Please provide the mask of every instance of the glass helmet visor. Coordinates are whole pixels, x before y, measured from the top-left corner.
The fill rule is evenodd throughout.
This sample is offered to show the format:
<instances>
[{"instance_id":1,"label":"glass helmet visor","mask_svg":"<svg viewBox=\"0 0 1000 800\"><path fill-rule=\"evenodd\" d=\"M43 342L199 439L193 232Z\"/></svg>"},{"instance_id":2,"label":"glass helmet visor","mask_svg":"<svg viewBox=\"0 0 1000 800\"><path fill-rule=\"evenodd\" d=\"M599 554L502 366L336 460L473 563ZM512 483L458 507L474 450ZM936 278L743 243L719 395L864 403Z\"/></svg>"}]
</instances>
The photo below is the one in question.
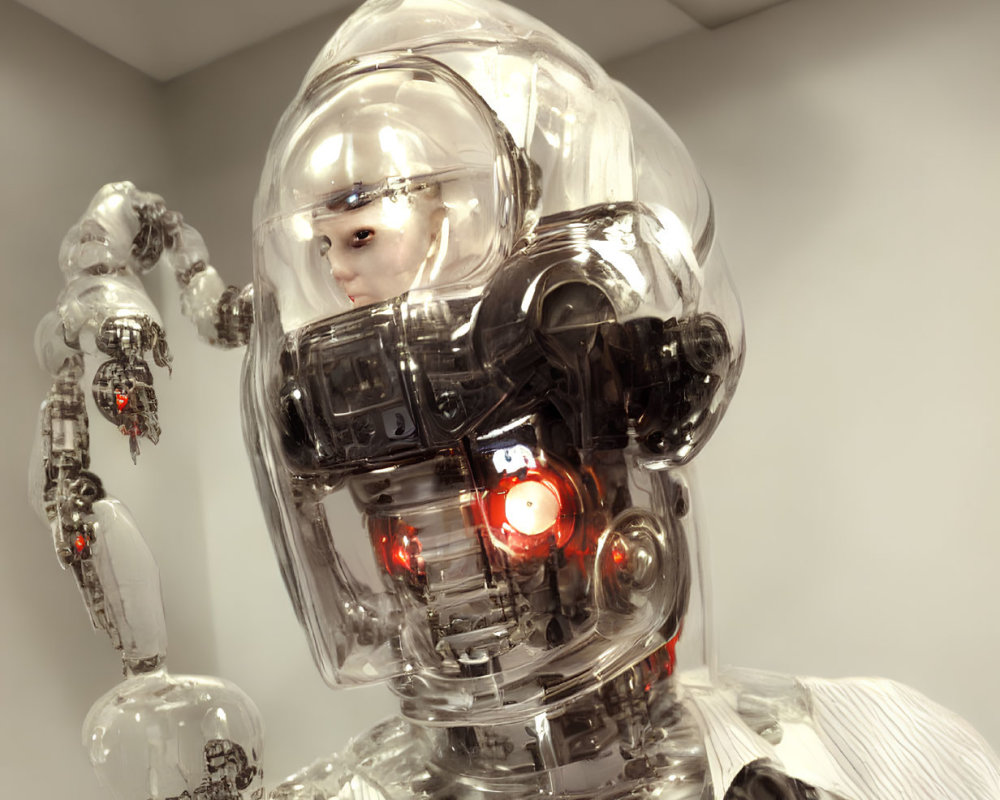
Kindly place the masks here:
<instances>
[{"instance_id":1,"label":"glass helmet visor","mask_svg":"<svg viewBox=\"0 0 1000 800\"><path fill-rule=\"evenodd\" d=\"M480 286L510 250L520 234L525 210L523 157L492 111L466 82L438 61L409 56L390 63L353 62L317 76L287 113L273 141L258 202L256 231L258 284L263 295L272 294L285 333L348 310L387 300L417 288Z\"/></svg>"}]
</instances>

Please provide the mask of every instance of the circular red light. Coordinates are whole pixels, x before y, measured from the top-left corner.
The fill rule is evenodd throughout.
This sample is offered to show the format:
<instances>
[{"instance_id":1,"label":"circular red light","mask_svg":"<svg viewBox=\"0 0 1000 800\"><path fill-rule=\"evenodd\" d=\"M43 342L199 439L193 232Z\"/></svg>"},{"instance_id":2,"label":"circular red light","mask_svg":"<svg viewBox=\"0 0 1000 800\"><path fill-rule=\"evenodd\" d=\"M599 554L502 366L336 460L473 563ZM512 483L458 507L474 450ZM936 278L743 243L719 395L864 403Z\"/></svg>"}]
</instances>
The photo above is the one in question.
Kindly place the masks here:
<instances>
[{"instance_id":1,"label":"circular red light","mask_svg":"<svg viewBox=\"0 0 1000 800\"><path fill-rule=\"evenodd\" d=\"M576 492L567 478L551 468L537 466L523 469L513 474L502 475L496 488L486 493L485 506L490 536L498 547L512 555L524 557L537 557L546 555L553 544L555 548L562 548L570 538L574 530L577 513Z\"/></svg>"}]
</instances>

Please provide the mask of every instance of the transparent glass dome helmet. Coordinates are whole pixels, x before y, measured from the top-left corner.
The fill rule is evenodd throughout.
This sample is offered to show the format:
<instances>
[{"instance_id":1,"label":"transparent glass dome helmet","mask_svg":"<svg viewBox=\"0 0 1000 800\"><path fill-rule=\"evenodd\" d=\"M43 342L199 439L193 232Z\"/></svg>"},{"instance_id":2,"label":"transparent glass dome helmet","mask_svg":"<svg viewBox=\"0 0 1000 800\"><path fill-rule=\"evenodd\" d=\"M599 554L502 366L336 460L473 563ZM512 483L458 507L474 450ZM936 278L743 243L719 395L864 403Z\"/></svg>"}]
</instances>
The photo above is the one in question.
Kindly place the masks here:
<instances>
[{"instance_id":1,"label":"transparent glass dome helmet","mask_svg":"<svg viewBox=\"0 0 1000 800\"><path fill-rule=\"evenodd\" d=\"M691 536L684 486L661 469L689 461L715 427L735 387L743 351L740 312L716 247L709 195L681 143L657 115L568 42L505 5L408 0L367 4L349 19L316 61L272 141L256 212L256 314L245 415L260 493L270 510L272 533L285 577L325 680L334 685L395 678L407 712L444 718L474 703L536 703L542 677L567 692L675 641L690 591L699 597L697 543ZM696 435L681 449L656 454L629 445L612 458L621 483L645 516L584 524L600 517L573 468L519 444L501 449L484 443L518 421L496 416L513 398L484 354L492 344L481 301L517 284L517 271L552 258L556 251L611 278L601 288L622 324L649 318L684 323L710 313L728 337L729 356ZM536 510L569 507L551 524L559 560L580 565L558 588L584 610L565 631L504 627L490 614L506 602L488 575L506 572L523 596L544 553L512 543L492 518L499 496L515 503L526 491L501 482L510 475L501 462L544 473L548 493L530 497ZM454 614L449 627L427 623L445 612L420 583L436 570L454 585L477 582L482 591L464 607L471 639L494 636L465 648L466 662L441 650L463 637ZM450 360L466 385L464 429L428 421L444 408L432 363ZM379 289L361 288L342 258L373 254L378 243L399 242L393 269L381 269ZM640 530L652 515L659 545L638 590L607 574L630 553L640 562L651 552ZM691 667L707 658L700 603L694 602L682 641ZM325 426L305 453L287 443L318 420ZM433 711L407 709L407 696L431 703ZM527 294L506 298L514 318ZM284 410L306 408L293 425ZM487 650L488 670L472 663ZM638 591L643 603L620 602Z\"/></svg>"},{"instance_id":2,"label":"transparent glass dome helmet","mask_svg":"<svg viewBox=\"0 0 1000 800\"><path fill-rule=\"evenodd\" d=\"M272 144L256 211L257 277L265 303L274 300L285 332L334 314L402 295L411 289L482 282L486 273L506 256L523 232L532 192L526 162L490 109L461 78L439 63L420 58L397 58L389 65L371 58L325 71L304 88L302 99L288 111Z\"/></svg>"}]
</instances>

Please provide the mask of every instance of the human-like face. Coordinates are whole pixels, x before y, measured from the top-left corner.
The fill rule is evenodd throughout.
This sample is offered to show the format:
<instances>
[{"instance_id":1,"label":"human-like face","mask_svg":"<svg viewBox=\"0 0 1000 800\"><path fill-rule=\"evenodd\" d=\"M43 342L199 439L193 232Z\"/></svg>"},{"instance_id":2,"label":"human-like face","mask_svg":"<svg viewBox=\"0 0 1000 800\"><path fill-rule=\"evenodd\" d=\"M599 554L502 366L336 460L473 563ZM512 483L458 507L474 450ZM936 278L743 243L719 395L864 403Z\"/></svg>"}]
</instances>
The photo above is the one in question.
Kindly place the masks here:
<instances>
[{"instance_id":1,"label":"human-like face","mask_svg":"<svg viewBox=\"0 0 1000 800\"><path fill-rule=\"evenodd\" d=\"M355 306L364 306L398 296L413 287L425 265L429 268L445 211L434 192L381 197L359 208L318 216L313 222L313 230L320 239L320 246L337 284Z\"/></svg>"}]
</instances>

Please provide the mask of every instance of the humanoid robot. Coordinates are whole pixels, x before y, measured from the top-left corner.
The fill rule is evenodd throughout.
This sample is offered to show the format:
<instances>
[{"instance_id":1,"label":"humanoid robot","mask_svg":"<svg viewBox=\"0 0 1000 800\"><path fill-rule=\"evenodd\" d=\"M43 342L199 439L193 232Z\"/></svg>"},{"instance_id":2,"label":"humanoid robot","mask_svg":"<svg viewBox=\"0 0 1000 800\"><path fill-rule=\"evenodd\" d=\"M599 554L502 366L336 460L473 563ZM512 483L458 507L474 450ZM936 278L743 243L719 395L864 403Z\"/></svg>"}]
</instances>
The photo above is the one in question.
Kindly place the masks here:
<instances>
[{"instance_id":1,"label":"humanoid robot","mask_svg":"<svg viewBox=\"0 0 1000 800\"><path fill-rule=\"evenodd\" d=\"M53 529L58 554L76 575L92 617L123 653L128 679L95 705L87 724L92 759L115 798L262 798L260 726L251 703L229 683L168 675L155 569L131 518L88 469L83 355L104 359L92 380L98 410L129 437L133 457L160 434L148 360L169 364L164 331L136 275L161 262L175 270L185 312L211 344L248 347L244 378L244 432L282 574L324 680L333 686L388 681L402 713L276 787L272 798L482 798L486 797L841 798L1000 796L1000 766L971 729L910 691L892 684L723 676L708 670L695 531L684 467L712 433L734 392L744 356L741 316L715 237L712 203L682 144L657 115L568 42L519 11L483 0L370 0L344 24L314 63L272 139L255 212L255 274L252 288L226 287L214 271L199 235L158 199L125 183L105 186L63 245L66 292L39 328L39 358L57 379L43 410L34 499Z\"/></svg>"}]
</instances>

